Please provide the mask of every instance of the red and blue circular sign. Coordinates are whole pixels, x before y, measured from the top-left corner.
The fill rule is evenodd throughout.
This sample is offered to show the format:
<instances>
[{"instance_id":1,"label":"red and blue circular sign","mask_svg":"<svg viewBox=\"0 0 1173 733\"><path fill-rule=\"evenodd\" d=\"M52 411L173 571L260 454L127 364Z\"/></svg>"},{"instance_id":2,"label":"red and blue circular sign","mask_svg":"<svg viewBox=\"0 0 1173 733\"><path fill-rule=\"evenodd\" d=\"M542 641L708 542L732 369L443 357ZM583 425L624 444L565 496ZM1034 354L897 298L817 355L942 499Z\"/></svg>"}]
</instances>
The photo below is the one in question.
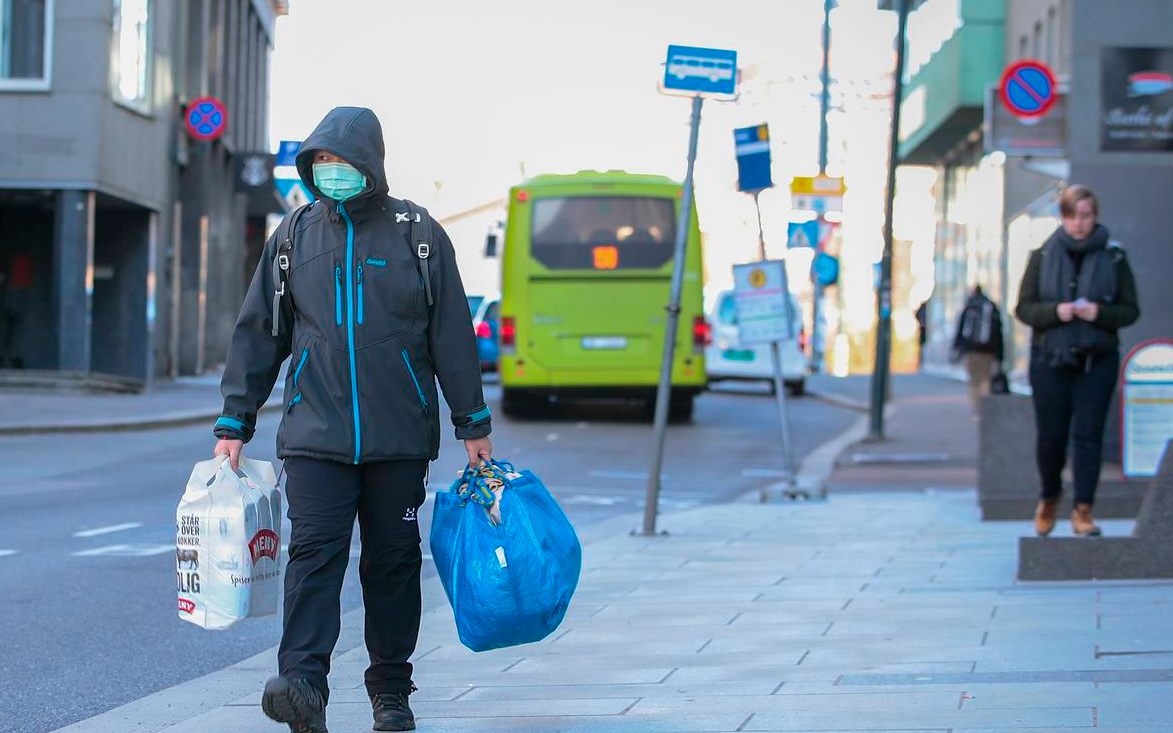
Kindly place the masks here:
<instances>
[{"instance_id":1,"label":"red and blue circular sign","mask_svg":"<svg viewBox=\"0 0 1173 733\"><path fill-rule=\"evenodd\" d=\"M206 142L219 138L225 131L228 119L227 111L222 101L214 97L209 96L196 99L189 103L185 115L185 123L188 133L197 140Z\"/></svg>"},{"instance_id":2,"label":"red and blue circular sign","mask_svg":"<svg viewBox=\"0 0 1173 733\"><path fill-rule=\"evenodd\" d=\"M1033 60L1025 60L1009 66L1002 75L999 91L1000 97L1006 108L1017 117L1028 119L1037 118L1046 114L1057 101L1057 84L1053 73L1049 67L1041 62Z\"/></svg>"}]
</instances>

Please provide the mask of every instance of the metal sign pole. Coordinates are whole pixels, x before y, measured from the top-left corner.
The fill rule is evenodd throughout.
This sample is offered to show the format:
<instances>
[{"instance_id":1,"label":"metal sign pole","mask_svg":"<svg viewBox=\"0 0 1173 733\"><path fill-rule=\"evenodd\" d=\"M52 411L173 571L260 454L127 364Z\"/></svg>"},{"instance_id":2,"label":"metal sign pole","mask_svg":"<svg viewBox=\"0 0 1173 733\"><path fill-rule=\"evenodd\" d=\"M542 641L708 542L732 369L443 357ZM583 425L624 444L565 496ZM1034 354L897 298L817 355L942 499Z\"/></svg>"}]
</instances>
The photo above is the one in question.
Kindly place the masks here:
<instances>
[{"instance_id":1,"label":"metal sign pole","mask_svg":"<svg viewBox=\"0 0 1173 733\"><path fill-rule=\"evenodd\" d=\"M764 233L762 223L759 198L761 191L753 191L753 198L757 215L757 221L759 232L759 259L764 262L766 259L766 254L764 238Z\"/></svg>"},{"instance_id":2,"label":"metal sign pole","mask_svg":"<svg viewBox=\"0 0 1173 733\"><path fill-rule=\"evenodd\" d=\"M784 358L780 342L770 341L775 393L778 405L782 441L784 482L789 489L794 486L793 456L791 448L790 430L784 380ZM785 294L786 302L785 308L788 333L793 322L793 314L789 296L788 279L784 258L781 270L782 270L782 288ZM754 193L754 201L758 220L760 260L766 262L766 254L758 191ZM764 489L760 496L762 502L767 501L768 497Z\"/></svg>"},{"instance_id":3,"label":"metal sign pole","mask_svg":"<svg viewBox=\"0 0 1173 733\"><path fill-rule=\"evenodd\" d=\"M693 197L693 179L703 98L699 94L692 97L691 123L686 176L684 182L674 250L674 263L667 317L663 360L656 398L654 422L652 460L647 482L643 532L645 536L655 535L655 528L668 413L671 391L671 378L680 313L680 304L687 243L691 220Z\"/></svg>"},{"instance_id":4,"label":"metal sign pole","mask_svg":"<svg viewBox=\"0 0 1173 733\"><path fill-rule=\"evenodd\" d=\"M781 429L784 470L784 482L790 488L794 488L795 482L794 459L791 440L788 410L783 375L784 360L781 342L775 341L772 345L774 355L775 385L776 396L778 403ZM782 267L782 285L786 298L787 333L793 338L797 338L797 334L793 332L794 315L788 283L788 275L785 258Z\"/></svg>"}]
</instances>

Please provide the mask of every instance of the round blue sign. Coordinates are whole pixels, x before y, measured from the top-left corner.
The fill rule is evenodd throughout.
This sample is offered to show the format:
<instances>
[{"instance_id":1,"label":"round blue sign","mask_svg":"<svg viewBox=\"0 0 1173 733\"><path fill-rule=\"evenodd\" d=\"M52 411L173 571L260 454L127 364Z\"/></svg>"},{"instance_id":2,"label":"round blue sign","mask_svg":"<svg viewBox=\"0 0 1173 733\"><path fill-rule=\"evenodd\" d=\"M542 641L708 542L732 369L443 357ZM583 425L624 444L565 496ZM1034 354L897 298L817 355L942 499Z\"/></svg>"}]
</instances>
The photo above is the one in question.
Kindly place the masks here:
<instances>
[{"instance_id":1,"label":"round blue sign","mask_svg":"<svg viewBox=\"0 0 1173 733\"><path fill-rule=\"evenodd\" d=\"M820 285L827 286L833 285L837 282L839 274L839 263L836 257L824 252L819 252L814 258L812 262L812 270L814 278Z\"/></svg>"},{"instance_id":2,"label":"round blue sign","mask_svg":"<svg viewBox=\"0 0 1173 733\"><path fill-rule=\"evenodd\" d=\"M187 107L185 122L189 134L197 140L206 141L214 140L224 132L227 124L227 112L222 102L214 97L204 97L192 101Z\"/></svg>"},{"instance_id":3,"label":"round blue sign","mask_svg":"<svg viewBox=\"0 0 1173 733\"><path fill-rule=\"evenodd\" d=\"M1002 102L1011 113L1022 118L1037 118L1049 111L1056 101L1056 81L1050 68L1038 61L1028 60L1014 64L1006 69L1002 77L999 91Z\"/></svg>"}]
</instances>

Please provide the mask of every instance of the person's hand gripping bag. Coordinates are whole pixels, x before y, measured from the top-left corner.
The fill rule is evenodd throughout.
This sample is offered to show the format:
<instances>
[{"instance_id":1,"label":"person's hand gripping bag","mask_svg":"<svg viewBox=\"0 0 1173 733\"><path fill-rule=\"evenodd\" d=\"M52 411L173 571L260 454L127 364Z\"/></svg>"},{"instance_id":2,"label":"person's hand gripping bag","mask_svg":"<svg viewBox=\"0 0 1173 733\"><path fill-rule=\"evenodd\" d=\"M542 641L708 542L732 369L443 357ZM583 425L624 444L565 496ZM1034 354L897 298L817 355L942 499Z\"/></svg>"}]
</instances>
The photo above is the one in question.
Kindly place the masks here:
<instances>
[{"instance_id":1,"label":"person's hand gripping bag","mask_svg":"<svg viewBox=\"0 0 1173 733\"><path fill-rule=\"evenodd\" d=\"M563 620L579 578L581 567L581 546L571 523L540 480L531 471L515 472L509 463L489 462L476 470L466 469L449 490L436 493L430 541L432 555L453 611L461 643L476 652L540 641L554 631Z\"/></svg>"},{"instance_id":2,"label":"person's hand gripping bag","mask_svg":"<svg viewBox=\"0 0 1173 733\"><path fill-rule=\"evenodd\" d=\"M245 618L269 616L276 613L281 582L279 561L282 502L273 466L267 462L240 458L239 470L233 471L226 455L195 464L177 511L176 557L179 618L211 631L226 629Z\"/></svg>"}]
</instances>

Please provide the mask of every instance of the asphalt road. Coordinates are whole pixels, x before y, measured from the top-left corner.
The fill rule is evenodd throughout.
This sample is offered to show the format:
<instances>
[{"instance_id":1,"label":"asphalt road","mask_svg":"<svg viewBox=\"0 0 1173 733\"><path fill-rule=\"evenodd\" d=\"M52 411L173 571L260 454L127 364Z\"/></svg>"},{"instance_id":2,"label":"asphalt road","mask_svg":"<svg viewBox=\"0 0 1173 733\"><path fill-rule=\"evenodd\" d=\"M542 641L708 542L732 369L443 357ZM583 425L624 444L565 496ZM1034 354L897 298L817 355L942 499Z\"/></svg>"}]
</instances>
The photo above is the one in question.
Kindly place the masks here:
<instances>
[{"instance_id":1,"label":"asphalt road","mask_svg":"<svg viewBox=\"0 0 1173 733\"><path fill-rule=\"evenodd\" d=\"M178 620L175 608L174 513L192 464L209 456L213 442L207 426L148 431L4 438L0 447L0 733L43 733L100 713L153 692L228 666L275 645L280 635L279 619L249 620L226 632L207 632ZM498 390L490 385L486 391L495 414L495 454L540 475L578 528L642 508L652 431L638 409L606 404L577 406L536 421L509 421L500 415ZM661 506L664 511L729 500L772 481L781 464L774 399L752 387L708 393L698 399L694 423L669 429ZM800 457L849 427L859 414L807 398L790 401L796 456ZM463 463L463 451L446 426L442 455L431 471L431 488L444 488ZM274 461L275 415L262 419L249 456ZM344 612L361 604L356 562L351 564L342 594ZM431 518L430 501L420 513L425 544ZM434 571L425 553L425 573Z\"/></svg>"}]
</instances>

